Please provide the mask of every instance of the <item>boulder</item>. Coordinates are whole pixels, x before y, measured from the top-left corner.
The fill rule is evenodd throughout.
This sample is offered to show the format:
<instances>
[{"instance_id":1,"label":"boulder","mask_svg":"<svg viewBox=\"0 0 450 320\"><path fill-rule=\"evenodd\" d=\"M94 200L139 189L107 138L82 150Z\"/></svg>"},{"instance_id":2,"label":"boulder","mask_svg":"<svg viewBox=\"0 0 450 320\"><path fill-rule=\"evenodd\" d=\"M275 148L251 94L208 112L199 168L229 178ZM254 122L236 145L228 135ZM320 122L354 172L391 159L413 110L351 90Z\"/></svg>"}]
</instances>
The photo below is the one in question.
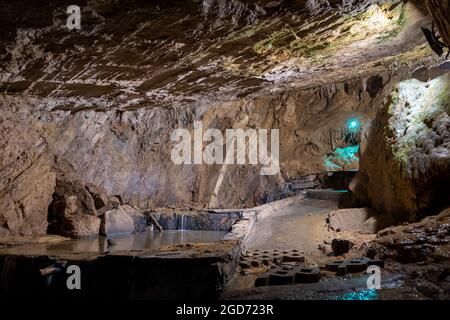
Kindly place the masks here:
<instances>
[{"instance_id":1,"label":"boulder","mask_svg":"<svg viewBox=\"0 0 450 320\"><path fill-rule=\"evenodd\" d=\"M99 214L99 215L103 215L104 213L113 209L117 209L122 203L120 199L116 196L110 196L107 198L107 202L105 206L97 210Z\"/></svg>"},{"instance_id":2,"label":"boulder","mask_svg":"<svg viewBox=\"0 0 450 320\"><path fill-rule=\"evenodd\" d=\"M49 220L52 221L57 219L62 218L67 215L74 214L78 214L78 199L76 195L69 196L65 195L53 201L49 207Z\"/></svg>"},{"instance_id":3,"label":"boulder","mask_svg":"<svg viewBox=\"0 0 450 320\"><path fill-rule=\"evenodd\" d=\"M97 237L99 234L100 224L101 220L96 216L81 214L69 214L62 219L62 223L58 227L56 234L72 238L80 238Z\"/></svg>"},{"instance_id":4,"label":"boulder","mask_svg":"<svg viewBox=\"0 0 450 320\"><path fill-rule=\"evenodd\" d=\"M59 172L57 176L55 191L53 197L55 202L59 202L68 197L76 196L76 200L77 212L79 214L94 215L95 216L99 215L96 209L93 197L85 187L85 184L80 180L72 177L65 173Z\"/></svg>"},{"instance_id":5,"label":"boulder","mask_svg":"<svg viewBox=\"0 0 450 320\"><path fill-rule=\"evenodd\" d=\"M102 208L106 206L107 205L109 200L105 190L93 184L86 184L85 188L86 188L93 198L95 207L97 210Z\"/></svg>"},{"instance_id":6,"label":"boulder","mask_svg":"<svg viewBox=\"0 0 450 320\"><path fill-rule=\"evenodd\" d=\"M333 239L331 243L331 247L334 255L339 256L337 255L342 255L349 252L352 248L353 247L353 243L348 240L342 239Z\"/></svg>"},{"instance_id":7,"label":"boulder","mask_svg":"<svg viewBox=\"0 0 450 320\"><path fill-rule=\"evenodd\" d=\"M335 231L353 231L365 234L373 234L392 225L392 218L387 214L377 214L372 208L353 208L349 209L343 209L331 211L328 216L329 227Z\"/></svg>"},{"instance_id":8,"label":"boulder","mask_svg":"<svg viewBox=\"0 0 450 320\"><path fill-rule=\"evenodd\" d=\"M135 230L134 222L132 217L128 214L127 210L122 207L124 206L120 206L115 209L110 210L104 213L101 224L100 233L103 235L108 236L118 234L132 234Z\"/></svg>"},{"instance_id":9,"label":"boulder","mask_svg":"<svg viewBox=\"0 0 450 320\"><path fill-rule=\"evenodd\" d=\"M127 205L124 205L120 207L132 218L134 227L134 233L138 233L146 231L148 224L148 218L139 210L131 206Z\"/></svg>"}]
</instances>

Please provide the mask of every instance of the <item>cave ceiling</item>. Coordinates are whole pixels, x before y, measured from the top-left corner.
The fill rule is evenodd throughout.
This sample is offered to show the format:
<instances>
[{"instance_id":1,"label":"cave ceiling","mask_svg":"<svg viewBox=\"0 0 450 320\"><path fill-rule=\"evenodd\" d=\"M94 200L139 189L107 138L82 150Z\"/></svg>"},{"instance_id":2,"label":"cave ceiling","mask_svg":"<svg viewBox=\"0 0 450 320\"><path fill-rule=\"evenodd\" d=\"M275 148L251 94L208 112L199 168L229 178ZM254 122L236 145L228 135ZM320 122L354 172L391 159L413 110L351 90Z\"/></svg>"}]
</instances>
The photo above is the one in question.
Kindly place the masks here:
<instances>
[{"instance_id":1,"label":"cave ceiling","mask_svg":"<svg viewBox=\"0 0 450 320\"><path fill-rule=\"evenodd\" d=\"M251 97L285 90L312 87L353 76L357 77L377 68L392 68L399 61L414 62L431 54L418 27L412 28L413 24L427 19L420 10L399 1L230 1L216 0L194 1L78 1L82 15L81 30L68 30L65 24L68 1L40 2L38 8L30 1L21 0L5 4L2 9L7 13L1 27L7 31L2 35L4 44L0 51L0 92L15 95L25 95L39 98L41 109L100 110L115 108L130 110L155 106L167 106L230 100L243 97ZM23 12L27 6L34 10ZM16 18L20 10L22 19Z\"/></svg>"}]
</instances>

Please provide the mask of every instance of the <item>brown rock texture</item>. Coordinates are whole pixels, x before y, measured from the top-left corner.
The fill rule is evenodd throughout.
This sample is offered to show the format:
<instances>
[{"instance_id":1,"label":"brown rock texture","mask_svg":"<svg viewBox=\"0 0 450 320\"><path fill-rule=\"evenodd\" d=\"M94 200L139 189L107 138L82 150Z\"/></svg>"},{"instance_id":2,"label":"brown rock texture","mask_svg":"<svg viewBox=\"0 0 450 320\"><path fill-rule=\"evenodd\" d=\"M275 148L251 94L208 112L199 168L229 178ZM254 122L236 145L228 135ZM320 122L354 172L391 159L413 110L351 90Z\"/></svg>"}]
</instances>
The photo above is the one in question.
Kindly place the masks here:
<instances>
[{"instance_id":1,"label":"brown rock texture","mask_svg":"<svg viewBox=\"0 0 450 320\"><path fill-rule=\"evenodd\" d=\"M5 227L13 234L23 235L40 234L45 234L47 230L47 221L48 207L52 200L52 194L55 187L55 174L45 159L41 158L33 163L16 177L0 194L0 226Z\"/></svg>"},{"instance_id":2,"label":"brown rock texture","mask_svg":"<svg viewBox=\"0 0 450 320\"><path fill-rule=\"evenodd\" d=\"M435 299L448 300L450 291L449 274L450 266L450 262L448 253L450 249L450 219L445 212L437 216L428 217L419 222L411 224L393 227L380 231L376 239L369 244L366 250L366 255L370 257L376 257L386 261L386 272L403 273L404 286L413 288L416 292L415 297L422 295L429 299Z\"/></svg>"},{"instance_id":3,"label":"brown rock texture","mask_svg":"<svg viewBox=\"0 0 450 320\"><path fill-rule=\"evenodd\" d=\"M60 235L72 238L80 238L99 237L100 224L101 222L100 218L94 216L82 214L71 214L64 217L62 223L59 227L58 231L59 235Z\"/></svg>"},{"instance_id":4,"label":"brown rock texture","mask_svg":"<svg viewBox=\"0 0 450 320\"><path fill-rule=\"evenodd\" d=\"M439 30L445 44L450 47L450 1L446 0L426 0L425 2L435 22L437 27Z\"/></svg>"},{"instance_id":5,"label":"brown rock texture","mask_svg":"<svg viewBox=\"0 0 450 320\"><path fill-rule=\"evenodd\" d=\"M129 234L133 233L135 229L134 225L134 221L132 217L128 213L126 208L121 206L106 212L102 217L100 232L102 235L109 236L117 234Z\"/></svg>"},{"instance_id":6,"label":"brown rock texture","mask_svg":"<svg viewBox=\"0 0 450 320\"><path fill-rule=\"evenodd\" d=\"M363 234L374 234L383 229L392 225L392 219L389 215L377 214L372 208L353 208L349 209L342 209L330 212L328 218L330 228L335 231L350 231L359 232Z\"/></svg>"},{"instance_id":7,"label":"brown rock texture","mask_svg":"<svg viewBox=\"0 0 450 320\"><path fill-rule=\"evenodd\" d=\"M91 195L94 201L95 208L98 209L104 208L108 203L109 201L108 195L106 193L103 189L95 185L91 184L86 184L85 188Z\"/></svg>"},{"instance_id":8,"label":"brown rock texture","mask_svg":"<svg viewBox=\"0 0 450 320\"><path fill-rule=\"evenodd\" d=\"M7 152L3 151L0 190L4 189L21 171L43 152L73 168L81 184L92 183L102 188L106 194L122 196L124 202L143 208L172 205L193 204L197 207L247 207L262 203L268 195L278 192L283 183L301 175L330 170L323 159L345 144L346 121L353 116L361 119L363 137L370 126L370 120L396 84L409 76L412 69L435 62L419 28L431 20L411 5L398 1L346 1L300 2L202 1L165 2L75 1L82 9L82 29L69 31L66 27L66 3L62 1L43 1L34 9L35 15L17 20L30 2L18 0L11 4L5 4L5 32L1 36L4 44L0 50L0 106L6 140L1 142ZM281 173L275 176L260 176L258 166L176 165L169 158L174 143L169 138L175 128L192 129L195 120L203 121L204 129L213 128L222 131L233 128L280 129ZM70 183L66 186L76 190L78 209L93 215L105 212L89 200L92 195Z\"/></svg>"},{"instance_id":9,"label":"brown rock texture","mask_svg":"<svg viewBox=\"0 0 450 320\"><path fill-rule=\"evenodd\" d=\"M50 161L51 157L46 153L48 136L52 134L52 127L43 125L38 121L19 111L23 105L20 99L13 98L15 107L9 108L5 107L4 100L0 98L1 102L0 123L0 133L2 137L0 141L0 228L16 235L45 234L47 229L47 213L55 185L55 176Z\"/></svg>"},{"instance_id":10,"label":"brown rock texture","mask_svg":"<svg viewBox=\"0 0 450 320\"><path fill-rule=\"evenodd\" d=\"M424 83L414 79L402 82L393 94L390 102L380 111L375 120L369 139L363 151L360 166L360 171L352 183L352 190L362 203L370 203L377 211L391 214L398 220L408 220L413 221L428 214L435 214L450 204L447 187L450 182L450 98L449 94L450 74L445 75Z\"/></svg>"},{"instance_id":11,"label":"brown rock texture","mask_svg":"<svg viewBox=\"0 0 450 320\"><path fill-rule=\"evenodd\" d=\"M63 201L65 207L70 206L73 208L70 213L84 214L97 216L99 215L96 209L95 205L94 200L90 193L82 181L76 179L72 179L63 174L58 173L55 190L53 196L56 205L57 203ZM56 216L61 214L58 207L49 209L53 211ZM73 204L67 204L69 198Z\"/></svg>"}]
</instances>

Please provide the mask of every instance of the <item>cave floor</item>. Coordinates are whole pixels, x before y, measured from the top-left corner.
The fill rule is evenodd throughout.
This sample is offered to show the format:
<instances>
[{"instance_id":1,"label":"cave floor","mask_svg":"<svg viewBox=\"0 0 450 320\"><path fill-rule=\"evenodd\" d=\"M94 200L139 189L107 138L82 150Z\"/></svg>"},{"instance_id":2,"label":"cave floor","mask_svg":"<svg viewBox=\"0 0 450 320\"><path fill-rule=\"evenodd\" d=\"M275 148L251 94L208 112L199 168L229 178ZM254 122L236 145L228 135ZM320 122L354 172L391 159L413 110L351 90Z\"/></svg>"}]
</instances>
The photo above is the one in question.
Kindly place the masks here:
<instances>
[{"instance_id":1,"label":"cave floor","mask_svg":"<svg viewBox=\"0 0 450 320\"><path fill-rule=\"evenodd\" d=\"M261 220L256 222L249 236L247 247L250 249L297 249L308 255L317 253L318 244L323 243L327 238L327 232L326 219L330 211L337 209L337 203L333 201L310 199L304 199L289 206L288 206Z\"/></svg>"},{"instance_id":2,"label":"cave floor","mask_svg":"<svg viewBox=\"0 0 450 320\"><path fill-rule=\"evenodd\" d=\"M313 283L255 286L255 281L262 275L270 271L272 266L262 264L258 266L246 267L239 267L233 278L227 285L221 297L222 299L303 300L373 300L448 299L448 291L450 280L448 276L448 262L443 261L437 264L412 259L409 263L397 261L392 259L383 259L384 263L381 274L381 290L368 289L367 284L368 275L364 271L339 275L326 269L325 264L339 260L352 260L365 257L367 245L375 239L375 234L361 234L357 232L335 232L327 227L328 212L338 209L337 201L320 200L297 197L285 205L275 206L270 213L257 218L244 247L243 261L247 255L245 251L253 252L258 249L264 253L276 249L280 251L297 249L304 252L305 260L304 265L308 268L318 268L321 274L320 281ZM336 257L330 250L329 245L334 238L349 239L355 246L347 253ZM417 286L418 278L421 286Z\"/></svg>"},{"instance_id":3,"label":"cave floor","mask_svg":"<svg viewBox=\"0 0 450 320\"><path fill-rule=\"evenodd\" d=\"M283 250L290 250L295 249L304 253L306 265L318 267L337 259L345 258L350 259L358 257L362 254L361 250L356 249L341 257L337 258L329 251L321 248L329 247L332 239L344 237L352 240L358 249L365 243L373 239L374 235L363 235L352 232L335 232L328 228L327 219L329 213L338 209L338 201L332 200L320 200L301 197L297 197L287 204L275 208L268 214L258 218L253 227L244 246L244 251L253 249L266 250L274 249ZM227 299L305 299L346 298L345 294L364 287L366 278L362 275L353 279L344 279L336 278L330 273L325 272L320 282L311 284L280 286L267 286L255 288L254 284L259 275L267 271L267 267L263 266L238 271L225 289L222 298ZM385 280L395 281L398 277L394 274Z\"/></svg>"}]
</instances>

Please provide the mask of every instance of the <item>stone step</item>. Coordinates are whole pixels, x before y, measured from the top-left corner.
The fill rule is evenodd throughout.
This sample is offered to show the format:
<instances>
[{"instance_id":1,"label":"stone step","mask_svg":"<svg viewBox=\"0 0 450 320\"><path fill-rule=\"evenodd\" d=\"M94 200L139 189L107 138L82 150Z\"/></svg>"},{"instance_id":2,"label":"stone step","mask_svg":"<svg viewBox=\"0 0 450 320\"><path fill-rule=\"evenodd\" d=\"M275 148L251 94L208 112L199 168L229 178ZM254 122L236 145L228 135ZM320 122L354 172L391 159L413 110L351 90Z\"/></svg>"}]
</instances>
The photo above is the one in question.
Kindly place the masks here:
<instances>
[{"instance_id":1,"label":"stone step","mask_svg":"<svg viewBox=\"0 0 450 320\"><path fill-rule=\"evenodd\" d=\"M348 194L348 191L346 190L323 189L322 189L318 190L307 190L306 193L306 198L322 200L338 201L344 197Z\"/></svg>"}]
</instances>

